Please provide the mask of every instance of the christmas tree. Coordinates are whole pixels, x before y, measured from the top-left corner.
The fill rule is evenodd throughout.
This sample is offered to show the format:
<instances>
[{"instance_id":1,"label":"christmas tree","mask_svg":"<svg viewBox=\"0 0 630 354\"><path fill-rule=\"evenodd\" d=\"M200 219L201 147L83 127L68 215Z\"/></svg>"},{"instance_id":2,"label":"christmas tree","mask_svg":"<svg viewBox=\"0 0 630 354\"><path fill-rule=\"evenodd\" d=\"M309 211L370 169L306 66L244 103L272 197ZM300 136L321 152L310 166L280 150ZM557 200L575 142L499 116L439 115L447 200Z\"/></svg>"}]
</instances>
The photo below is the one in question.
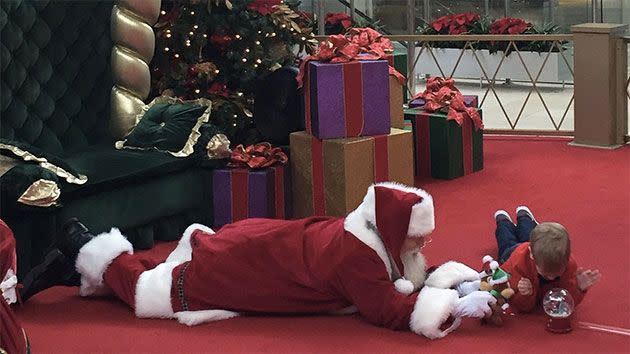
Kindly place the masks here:
<instances>
[{"instance_id":1,"label":"christmas tree","mask_svg":"<svg viewBox=\"0 0 630 354\"><path fill-rule=\"evenodd\" d=\"M305 51L310 53L317 43L313 37L312 28L294 11L299 3L277 0L175 0L162 2L161 16L155 26L156 38L156 53L151 64L153 96L168 95L187 100L205 97L213 101L212 123L238 143L243 139L243 133L252 127L252 110L256 80L285 65L296 64L296 54Z\"/></svg>"}]
</instances>

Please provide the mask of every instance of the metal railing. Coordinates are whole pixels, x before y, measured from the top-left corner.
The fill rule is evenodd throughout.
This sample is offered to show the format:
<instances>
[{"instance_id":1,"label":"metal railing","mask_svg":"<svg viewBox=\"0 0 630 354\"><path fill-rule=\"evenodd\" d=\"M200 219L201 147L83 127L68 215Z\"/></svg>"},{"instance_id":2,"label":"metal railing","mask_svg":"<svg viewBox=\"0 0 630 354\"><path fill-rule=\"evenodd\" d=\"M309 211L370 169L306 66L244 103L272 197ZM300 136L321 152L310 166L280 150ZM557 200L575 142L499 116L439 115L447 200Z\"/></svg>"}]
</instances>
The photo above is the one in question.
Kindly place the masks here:
<instances>
[{"instance_id":1,"label":"metal railing","mask_svg":"<svg viewBox=\"0 0 630 354\"><path fill-rule=\"evenodd\" d=\"M573 71L572 58L568 59L566 44L572 40L572 35L566 35L403 35L387 36L390 40L408 42L408 64L408 90L410 95L414 95L418 88L415 81L417 64L421 57L425 60L429 59L433 61L438 70L435 74L447 78L454 77L465 56L479 67L481 81L485 83L486 87L480 99L480 107L483 108L490 94L494 97L510 129L488 129L487 132L529 134L572 135L572 129L562 129L574 100L572 91L568 104L563 107L561 115L555 117L545 99L545 95L540 88L541 82L540 77L546 66L552 53L558 53L570 76L569 83L573 81ZM516 55L526 74L523 81L529 86L528 92L517 114L509 113L497 90L497 86L500 80L497 76L509 55ZM519 122L532 95L537 95L540 99L547 117L553 126L553 130L545 131L516 129ZM548 50L540 53L541 64L537 69L527 65L523 57L524 53L521 48L533 42L544 42L548 44ZM459 53L451 70L446 70L436 54L440 50L438 42L445 42L458 43ZM482 48L487 48L489 43L499 43L506 44L502 51L492 54L500 58L496 66L491 67L480 58ZM566 80L559 80L555 83L566 85ZM422 57L425 52L429 54Z\"/></svg>"}]
</instances>

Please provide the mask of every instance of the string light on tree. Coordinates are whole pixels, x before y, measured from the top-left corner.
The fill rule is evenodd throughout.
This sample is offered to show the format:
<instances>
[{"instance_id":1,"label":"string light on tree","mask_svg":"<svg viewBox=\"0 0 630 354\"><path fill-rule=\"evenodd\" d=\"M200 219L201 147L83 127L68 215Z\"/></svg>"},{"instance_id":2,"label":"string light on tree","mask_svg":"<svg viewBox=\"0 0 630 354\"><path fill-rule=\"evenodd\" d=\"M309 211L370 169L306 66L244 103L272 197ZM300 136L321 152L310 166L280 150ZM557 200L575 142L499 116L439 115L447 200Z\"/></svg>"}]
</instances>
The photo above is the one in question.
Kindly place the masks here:
<instances>
[{"instance_id":1,"label":"string light on tree","mask_svg":"<svg viewBox=\"0 0 630 354\"><path fill-rule=\"evenodd\" d=\"M180 1L163 1L165 8L160 10L162 27L156 28L157 52L151 68L153 94L160 95L167 88L171 88L169 94L185 99L208 98L218 102L225 102L225 106L217 105L216 122L225 132L236 136L244 129L254 103L252 83L260 75L264 75L271 71L270 64L277 62L286 62L296 60L292 49L296 45L303 47L305 42L309 42L312 30L303 27L303 22L297 20L293 1L267 0L241 1L227 0L184 0ZM276 9L266 3L285 3L286 8ZM268 12L263 13L249 3L260 3L260 9ZM211 6L213 11L208 11L207 6ZM267 49L267 43L274 45Z\"/></svg>"}]
</instances>

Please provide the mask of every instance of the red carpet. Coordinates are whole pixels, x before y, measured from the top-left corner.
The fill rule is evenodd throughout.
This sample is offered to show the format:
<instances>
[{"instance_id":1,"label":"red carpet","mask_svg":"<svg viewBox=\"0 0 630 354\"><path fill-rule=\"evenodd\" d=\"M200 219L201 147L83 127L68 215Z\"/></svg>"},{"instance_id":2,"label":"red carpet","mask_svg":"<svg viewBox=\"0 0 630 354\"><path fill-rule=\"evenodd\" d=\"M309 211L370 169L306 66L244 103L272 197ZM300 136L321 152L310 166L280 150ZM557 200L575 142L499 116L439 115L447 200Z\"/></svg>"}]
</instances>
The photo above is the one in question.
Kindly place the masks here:
<instances>
[{"instance_id":1,"label":"red carpet","mask_svg":"<svg viewBox=\"0 0 630 354\"><path fill-rule=\"evenodd\" d=\"M630 188L630 151L628 147L613 151L569 147L564 141L530 141L487 138L485 142L485 169L478 173L451 181L418 181L418 185L434 195L437 228L432 242L425 250L430 263L435 265L454 258L479 268L483 254L495 254L492 213L499 207L511 211L521 204L527 204L539 220L553 220L563 223L570 232L575 257L581 266L599 268L604 273L601 282L591 289L574 316L574 332L562 335L552 334L544 330L544 316L540 313L518 316L502 328L482 326L475 320L465 320L461 328L442 340L431 341L408 332L396 332L369 325L359 317L245 317L190 328L168 320L137 320L128 308L113 299L81 299L74 288L55 288L38 295L16 311L30 337L34 353L150 352L154 353L239 352L342 353L369 352L463 352L559 352L630 353L630 336L582 328L581 321L627 331L630 327ZM166 253L171 245L159 245L157 252Z\"/></svg>"}]
</instances>

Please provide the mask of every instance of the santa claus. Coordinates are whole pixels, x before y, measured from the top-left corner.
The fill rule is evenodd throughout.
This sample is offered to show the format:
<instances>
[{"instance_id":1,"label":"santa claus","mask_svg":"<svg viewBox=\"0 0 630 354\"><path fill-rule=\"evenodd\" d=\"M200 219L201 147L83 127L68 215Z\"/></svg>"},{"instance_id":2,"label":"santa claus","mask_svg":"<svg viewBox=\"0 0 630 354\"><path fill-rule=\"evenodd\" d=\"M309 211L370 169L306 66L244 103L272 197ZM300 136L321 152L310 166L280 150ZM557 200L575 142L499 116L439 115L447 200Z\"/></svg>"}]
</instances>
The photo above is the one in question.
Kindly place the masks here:
<instances>
[{"instance_id":1,"label":"santa claus","mask_svg":"<svg viewBox=\"0 0 630 354\"><path fill-rule=\"evenodd\" d=\"M80 291L81 296L100 295L111 291L134 309L136 316L146 318L172 318L189 325L254 313L291 314L312 314L319 313L342 314L358 312L371 323L398 330L407 329L430 338L441 338L458 327L462 317L483 317L491 312L490 305L497 301L488 292L456 290L458 283L479 281L479 273L461 263L448 262L440 266L427 277L425 259L421 252L427 237L434 229L434 214L432 197L423 190L392 183L379 183L370 187L362 203L346 217L314 217L296 220L248 219L224 226L216 233L209 228L198 224L191 225L184 233L176 248L162 264L154 264L133 254L133 247L115 227L108 233L93 236L76 221L60 246L65 258L74 261L81 278Z\"/></svg>"}]
</instances>

